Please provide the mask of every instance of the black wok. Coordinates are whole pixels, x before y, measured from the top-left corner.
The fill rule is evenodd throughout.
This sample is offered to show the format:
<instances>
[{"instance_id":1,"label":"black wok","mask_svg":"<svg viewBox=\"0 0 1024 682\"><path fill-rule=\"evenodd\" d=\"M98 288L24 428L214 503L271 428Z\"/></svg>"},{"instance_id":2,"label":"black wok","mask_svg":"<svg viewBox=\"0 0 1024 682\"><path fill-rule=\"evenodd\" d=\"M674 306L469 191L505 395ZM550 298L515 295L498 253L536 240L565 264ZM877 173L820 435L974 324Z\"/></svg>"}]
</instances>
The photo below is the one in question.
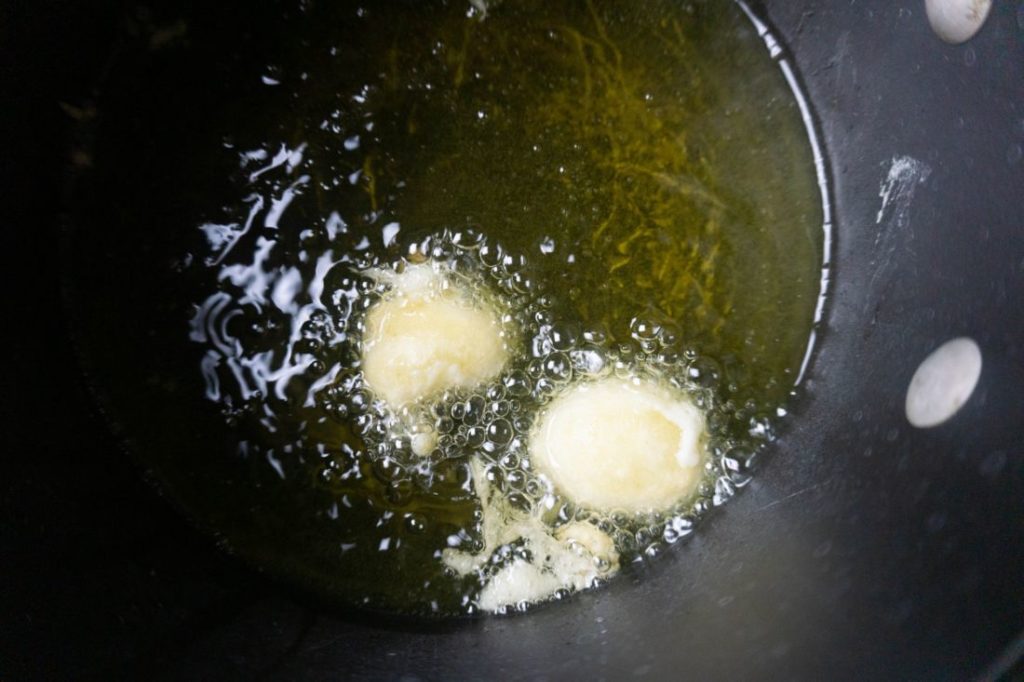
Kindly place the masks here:
<instances>
[{"instance_id":1,"label":"black wok","mask_svg":"<svg viewBox=\"0 0 1024 682\"><path fill-rule=\"evenodd\" d=\"M86 107L124 30L120 3L9 2L2 11L4 80L6 251L20 264L8 293L7 334L15 343L4 393L6 467L0 487L0 676L4 679L462 679L673 679L981 679L1024 673L1017 662L1024 649L1024 171L1024 4L998 0L985 27L969 44L951 47L931 33L922 2L771 2L756 9L779 33L814 105L834 207L833 281L820 348L796 415L754 482L685 545L630 579L524 616L427 623L322 608L219 552L144 484L92 407L68 340L55 266L67 216L60 212L76 150L89 146L74 118ZM975 339L984 359L979 385L962 411L938 428L916 429L907 424L902 403L917 363L940 344L959 335ZM931 170L900 212L881 211L880 185L899 156L920 160Z\"/></svg>"}]
</instances>

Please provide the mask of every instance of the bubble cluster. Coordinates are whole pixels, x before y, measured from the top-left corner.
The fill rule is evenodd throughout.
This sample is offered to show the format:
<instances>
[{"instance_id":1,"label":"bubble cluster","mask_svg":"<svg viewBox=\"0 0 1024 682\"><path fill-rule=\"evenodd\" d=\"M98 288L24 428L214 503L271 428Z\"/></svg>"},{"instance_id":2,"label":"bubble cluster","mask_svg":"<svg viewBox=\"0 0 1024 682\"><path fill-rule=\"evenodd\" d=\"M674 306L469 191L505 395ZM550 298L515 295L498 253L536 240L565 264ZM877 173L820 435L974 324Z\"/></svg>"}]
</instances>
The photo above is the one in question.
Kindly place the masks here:
<instances>
[{"instance_id":1,"label":"bubble cluster","mask_svg":"<svg viewBox=\"0 0 1024 682\"><path fill-rule=\"evenodd\" d=\"M335 413L350 414L375 466L428 483L438 462L483 457L487 482L516 509L545 515L555 527L574 521L591 521L614 539L620 552L650 558L688 534L699 516L728 500L748 482L761 445L772 437L772 423L752 403L736 404L730 400L729 374L718 361L682 344L683 332L670 321L635 316L626 339L616 339L605 329L554 318L549 294L530 283L528 259L510 252L476 232L444 232L409 247L407 257L389 263L371 257L362 262L363 268L391 268L398 272L409 263L430 262L456 279L485 304L497 306L513 353L511 364L496 380L471 392L446 392L428 403L393 411L359 381L358 363L361 316L350 311L365 311L386 292L386 285L375 284L356 271L338 280L353 286L335 299L356 302L356 306L338 306L335 319L352 343L351 375L325 392L325 405ZM694 498L681 500L669 510L638 515L619 511L578 508L531 468L527 445L531 428L548 403L574 382L595 380L614 375L623 379L645 378L687 393L708 416L709 454L705 475ZM416 443L430 443L429 451Z\"/></svg>"},{"instance_id":2,"label":"bubble cluster","mask_svg":"<svg viewBox=\"0 0 1024 682\"><path fill-rule=\"evenodd\" d=\"M290 411L319 426L304 444L321 448L322 456L313 460L315 485L333 491L347 490L354 482L371 482L379 492L376 504L384 508L377 527L395 528L382 542L390 551L399 551L389 538L422 535L440 522L432 514L413 511L412 501L432 497L441 489L473 492L470 462L479 457L487 484L514 509L543 519L554 529L586 521L610 537L625 559L651 558L689 534L699 518L747 484L762 444L773 437L773 419L754 403L733 401L736 363L720 362L684 344L685 333L673 321L652 316L633 317L626 336L557 315L559 292L546 291L531 274L531 260L474 229L440 231L413 242L392 241L387 249L347 248L336 242L305 271L272 266L268 257L235 274L242 285L264 276L266 295L248 301L217 294L201 306L193 323L193 338L210 346L211 398L221 401L228 422L249 418L271 433L280 427L279 413ZM709 441L704 474L695 494L664 511L643 513L595 509L576 505L531 467L528 445L531 430L550 402L571 385L611 377L653 381L688 395L706 416ZM362 375L361 362L368 310L388 296L396 275L424 263L467 295L471 302L495 311L510 360L498 377L471 390L451 390L396 409L374 394ZM474 527L450 527L449 540L466 549L479 544ZM511 545L505 555L496 552L486 576L515 558ZM286 342L283 359L264 349L269 337ZM223 390L232 377L240 391ZM224 374L221 361L233 371Z\"/></svg>"},{"instance_id":3,"label":"bubble cluster","mask_svg":"<svg viewBox=\"0 0 1024 682\"><path fill-rule=\"evenodd\" d=\"M513 364L520 364L524 337L543 305L532 293L535 285L521 268L522 261L472 230L457 232L445 231L408 246L404 256L388 259L366 252L356 261L339 263L329 275L333 287L328 306L334 324L346 337L345 373L318 397L325 410L341 417L352 415L358 434L368 443L370 452L408 462L428 454L433 460L464 456L466 448L484 447L493 453L509 445L513 426L502 419L522 409L521 398L530 393L517 385L516 373L504 375L493 385L473 390L451 390L427 400L396 408L375 396L360 374L367 311L386 296L391 286L387 273L400 274L411 265L427 264L469 297L470 302L496 311L501 335Z\"/></svg>"}]
</instances>

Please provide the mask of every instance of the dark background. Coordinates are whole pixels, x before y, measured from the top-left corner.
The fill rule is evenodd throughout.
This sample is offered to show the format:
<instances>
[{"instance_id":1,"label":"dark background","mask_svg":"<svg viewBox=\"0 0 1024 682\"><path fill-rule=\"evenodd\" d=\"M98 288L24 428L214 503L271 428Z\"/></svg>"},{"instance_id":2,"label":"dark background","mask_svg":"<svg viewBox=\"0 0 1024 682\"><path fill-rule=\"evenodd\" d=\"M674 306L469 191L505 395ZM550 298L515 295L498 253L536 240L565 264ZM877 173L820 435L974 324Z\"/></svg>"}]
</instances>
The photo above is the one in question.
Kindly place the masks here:
<instances>
[{"instance_id":1,"label":"dark background","mask_svg":"<svg viewBox=\"0 0 1024 682\"><path fill-rule=\"evenodd\" d=\"M0 6L5 333L10 341L2 395L4 465L0 483L0 679L52 679L541 678L621 678L962 679L1010 670L1024 630L1024 286L1024 4L998 1L982 34L966 46L946 46L930 33L921 2L768 2L765 9L793 54L815 105L834 181L837 228L834 280L825 336L800 412L755 482L690 540L640 576L524 617L435 624L384 621L355 613L325 612L220 553L146 486L92 405L69 343L60 294L60 237L68 167L85 141L68 112L85 111L125 26L126 8L117 2L68 3L33 1ZM986 361L978 391L959 416L935 430L913 431L902 416L905 387L918 362L937 345L960 334L977 339ZM893 157L907 154L933 168L910 208L907 225L876 223L881 182Z\"/></svg>"}]
</instances>

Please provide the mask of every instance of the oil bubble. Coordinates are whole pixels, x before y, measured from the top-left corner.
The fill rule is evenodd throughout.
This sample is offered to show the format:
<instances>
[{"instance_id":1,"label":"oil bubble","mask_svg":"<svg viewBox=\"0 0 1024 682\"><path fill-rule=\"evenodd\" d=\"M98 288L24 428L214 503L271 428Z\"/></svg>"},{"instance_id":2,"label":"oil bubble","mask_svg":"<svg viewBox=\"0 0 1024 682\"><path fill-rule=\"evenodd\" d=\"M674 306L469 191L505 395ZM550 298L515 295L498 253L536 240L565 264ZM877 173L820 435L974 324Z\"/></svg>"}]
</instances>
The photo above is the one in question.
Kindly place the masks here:
<instances>
[{"instance_id":1,"label":"oil bubble","mask_svg":"<svg viewBox=\"0 0 1024 682\"><path fill-rule=\"evenodd\" d=\"M548 333L551 343L552 348L556 351L568 351L573 349L576 345L579 334L576 326L568 323L560 323L552 326Z\"/></svg>"},{"instance_id":2,"label":"oil bubble","mask_svg":"<svg viewBox=\"0 0 1024 682\"><path fill-rule=\"evenodd\" d=\"M511 442L514 435L514 431L512 426L507 420L501 419L497 419L488 426L487 431L487 441L498 446L504 446Z\"/></svg>"},{"instance_id":3,"label":"oil bubble","mask_svg":"<svg viewBox=\"0 0 1024 682\"><path fill-rule=\"evenodd\" d=\"M562 352L554 352L547 356L543 363L543 372L545 376L556 382L568 382L572 377L572 363L567 355Z\"/></svg>"}]
</instances>

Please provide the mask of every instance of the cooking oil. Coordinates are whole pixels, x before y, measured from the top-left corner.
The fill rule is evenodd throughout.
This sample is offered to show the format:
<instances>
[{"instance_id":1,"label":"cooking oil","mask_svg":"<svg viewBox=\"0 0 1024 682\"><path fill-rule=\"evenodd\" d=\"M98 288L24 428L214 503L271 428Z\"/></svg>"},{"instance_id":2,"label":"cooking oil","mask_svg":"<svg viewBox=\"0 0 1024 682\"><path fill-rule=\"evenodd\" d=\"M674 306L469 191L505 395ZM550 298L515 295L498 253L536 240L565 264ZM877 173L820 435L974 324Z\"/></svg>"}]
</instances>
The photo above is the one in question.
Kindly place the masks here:
<instances>
[{"instance_id":1,"label":"cooking oil","mask_svg":"<svg viewBox=\"0 0 1024 682\"><path fill-rule=\"evenodd\" d=\"M113 416L157 482L199 523L216 533L228 549L328 600L389 611L441 615L474 613L490 579L531 552L527 534L493 547L485 535L484 480L506 516L535 519L551 532L583 521L613 539L620 566L658 555L750 480L752 463L780 425L802 369L821 291L823 206L811 148L797 99L741 6L726 2L569 2L453 0L447 2L311 3L254 18L273 25L274 45L217 64L240 95L208 118L208 131L190 131L187 158L164 165L111 212L116 235L87 240L71 289L81 313L83 350ZM529 435L538 415L570 384L609 376L658 382L688 396L706 415L708 459L697 492L671 507L642 513L579 507L530 467ZM499 372L476 386L440 390L409 405L392 405L374 393L362 371L368 310L388 296L393 277L421 265L432 268L496 318L508 357ZM139 151L100 136L96 171L113 189ZM107 138L115 140L130 119L124 99L111 98ZM451 551L475 558L472 571L452 571ZM206 59L194 44L161 59ZM114 278L101 275L139 258Z\"/></svg>"}]
</instances>

